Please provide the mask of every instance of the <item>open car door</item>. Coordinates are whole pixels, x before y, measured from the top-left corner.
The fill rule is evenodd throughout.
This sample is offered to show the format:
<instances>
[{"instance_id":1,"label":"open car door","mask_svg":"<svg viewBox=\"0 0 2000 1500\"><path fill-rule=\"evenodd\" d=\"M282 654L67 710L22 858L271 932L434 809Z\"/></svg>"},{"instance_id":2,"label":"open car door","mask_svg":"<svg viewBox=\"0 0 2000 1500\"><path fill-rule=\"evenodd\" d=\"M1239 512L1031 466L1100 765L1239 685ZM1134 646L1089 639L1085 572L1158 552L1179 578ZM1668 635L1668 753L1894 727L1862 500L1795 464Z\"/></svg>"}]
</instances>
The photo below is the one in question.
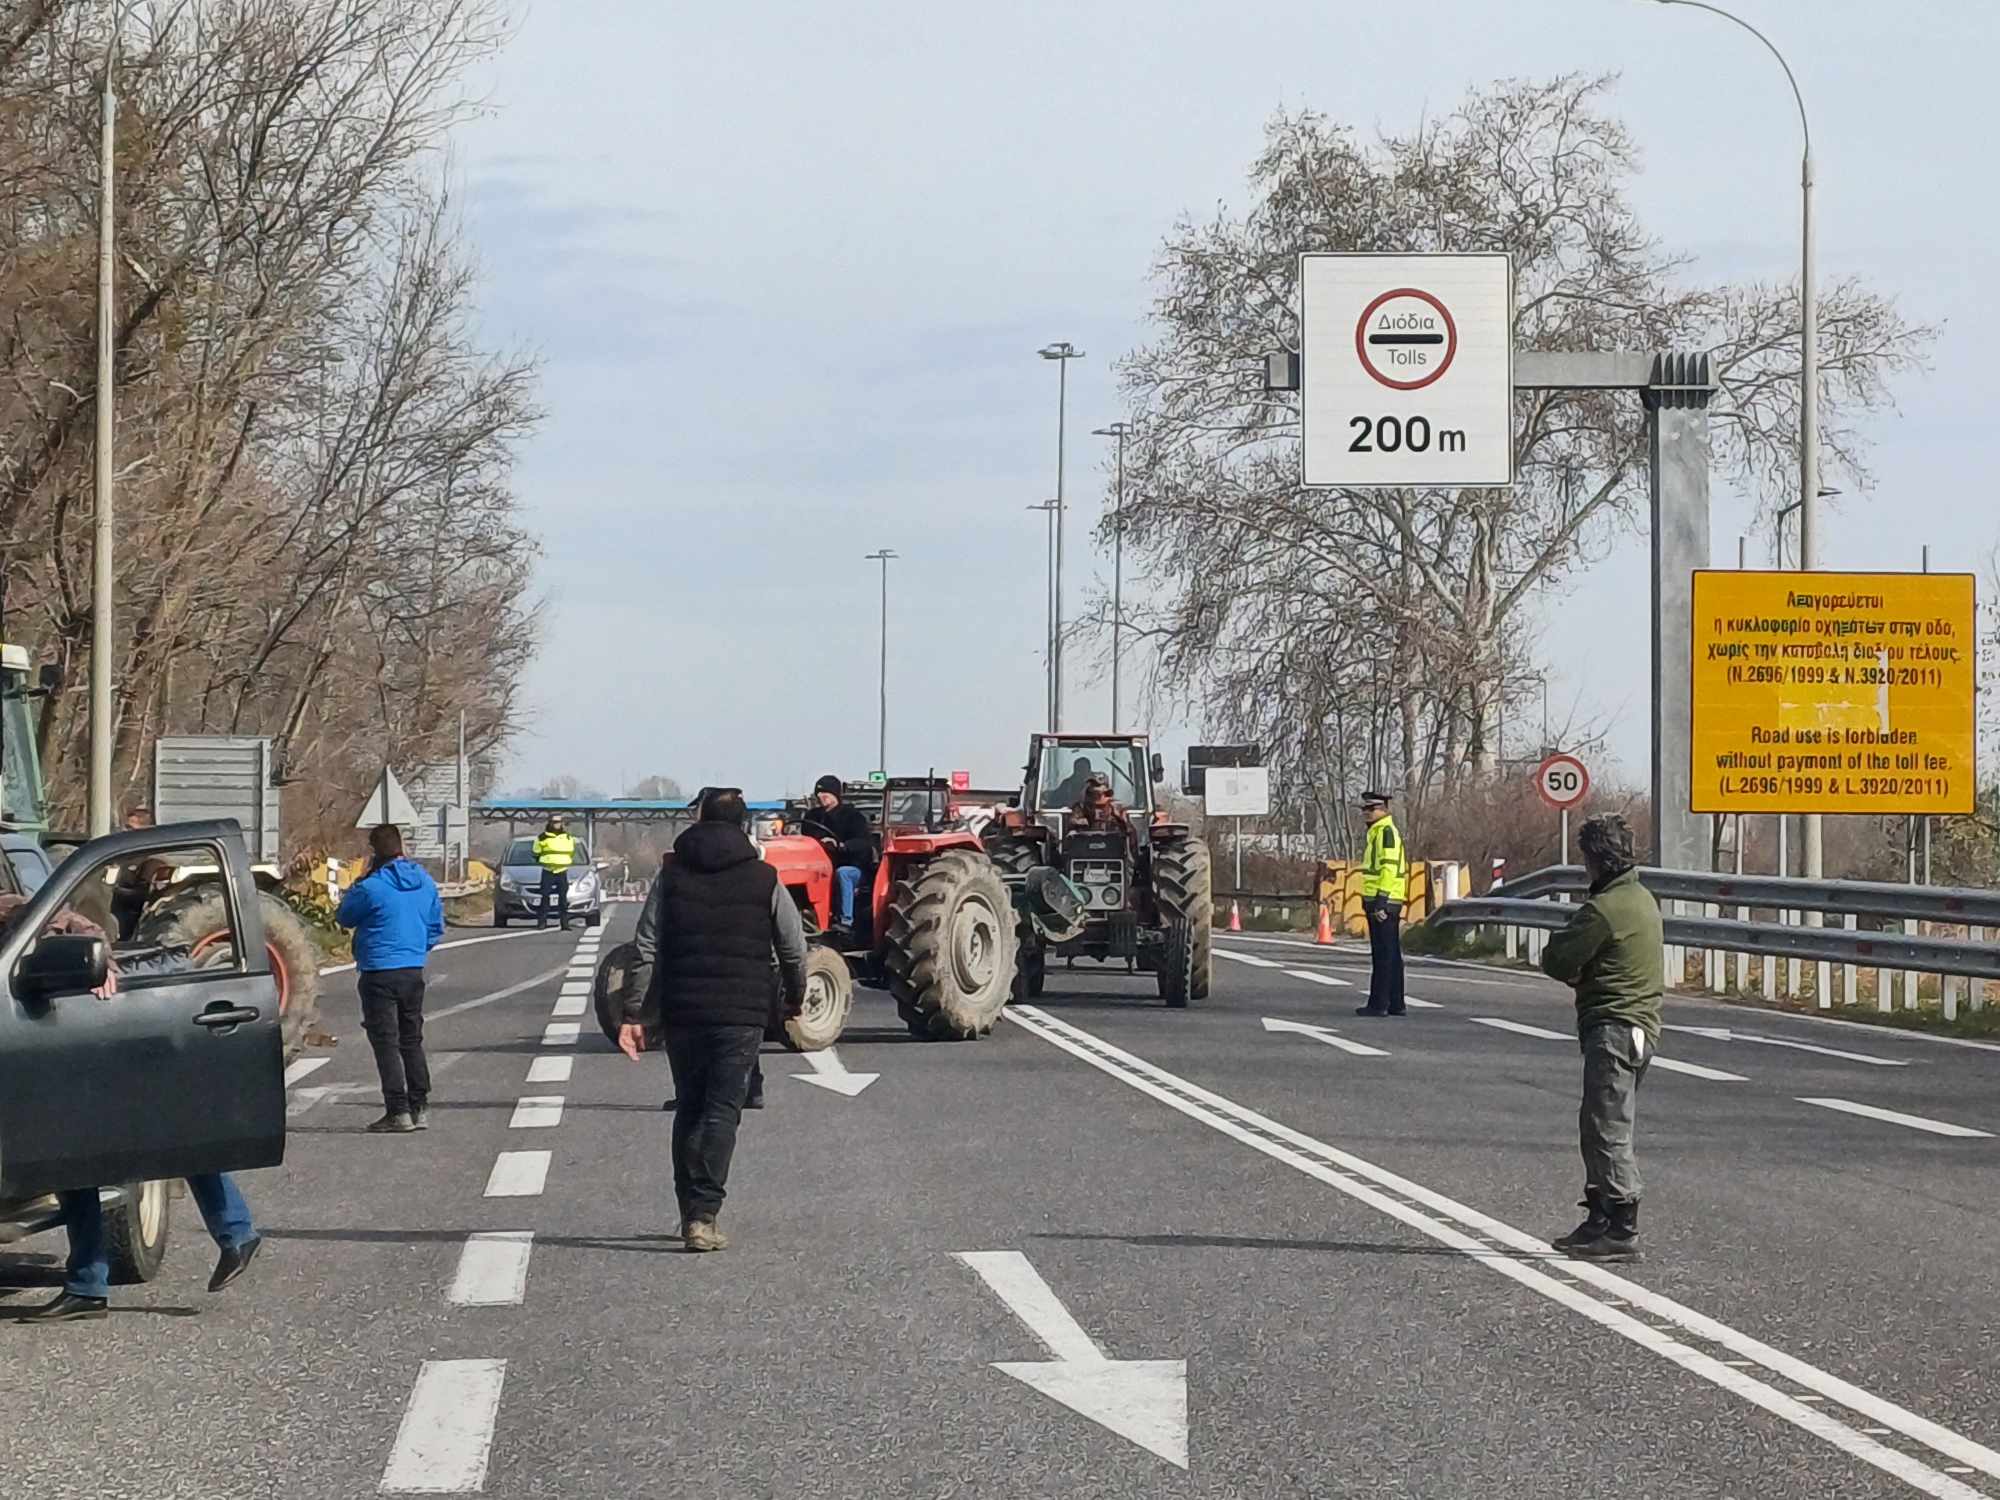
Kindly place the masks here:
<instances>
[{"instance_id":1,"label":"open car door","mask_svg":"<svg viewBox=\"0 0 2000 1500\"><path fill-rule=\"evenodd\" d=\"M0 1198L24 1197L49 1191L265 1167L283 1161L285 1133L282 1039L276 983L270 971L253 879L240 828L233 820L180 824L116 834L86 843L57 867L0 942ZM107 994L92 993L107 952L104 939L59 933L59 917L80 916L107 928L106 896L113 873L170 854L214 867L229 910L230 938L197 954L127 944L108 950L117 972Z\"/></svg>"}]
</instances>

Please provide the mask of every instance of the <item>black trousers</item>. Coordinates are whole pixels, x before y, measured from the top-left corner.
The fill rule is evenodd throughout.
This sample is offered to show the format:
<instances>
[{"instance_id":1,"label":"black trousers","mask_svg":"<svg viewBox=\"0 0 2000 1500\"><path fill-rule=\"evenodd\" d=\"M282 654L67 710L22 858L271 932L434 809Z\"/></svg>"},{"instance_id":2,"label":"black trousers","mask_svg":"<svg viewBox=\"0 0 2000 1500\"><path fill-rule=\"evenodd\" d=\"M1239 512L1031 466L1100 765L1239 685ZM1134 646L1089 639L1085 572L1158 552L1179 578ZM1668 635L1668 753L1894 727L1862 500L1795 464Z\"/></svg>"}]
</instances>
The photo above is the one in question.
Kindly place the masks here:
<instances>
[{"instance_id":1,"label":"black trousers","mask_svg":"<svg viewBox=\"0 0 2000 1500\"><path fill-rule=\"evenodd\" d=\"M545 868L542 872L539 893L538 921L545 926L550 913L551 895L555 897L559 912L559 921L566 926L570 920L568 902L569 874L567 870L553 870Z\"/></svg>"},{"instance_id":2,"label":"black trousers","mask_svg":"<svg viewBox=\"0 0 2000 1500\"><path fill-rule=\"evenodd\" d=\"M1403 904L1379 896L1364 902L1371 948L1371 968L1368 1008L1375 1012L1396 1015L1405 1012L1405 974L1400 935Z\"/></svg>"},{"instance_id":3,"label":"black trousers","mask_svg":"<svg viewBox=\"0 0 2000 1500\"><path fill-rule=\"evenodd\" d=\"M425 973L422 967L362 972L358 981L364 1030L373 1048L387 1113L403 1113L426 1106L432 1082L423 1046Z\"/></svg>"},{"instance_id":4,"label":"black trousers","mask_svg":"<svg viewBox=\"0 0 2000 1500\"><path fill-rule=\"evenodd\" d=\"M665 1028L664 1042L676 1090L672 1137L672 1155L676 1198L682 1220L716 1218L725 1198L727 1180L750 1078L764 1037L762 1026L695 1026Z\"/></svg>"}]
</instances>

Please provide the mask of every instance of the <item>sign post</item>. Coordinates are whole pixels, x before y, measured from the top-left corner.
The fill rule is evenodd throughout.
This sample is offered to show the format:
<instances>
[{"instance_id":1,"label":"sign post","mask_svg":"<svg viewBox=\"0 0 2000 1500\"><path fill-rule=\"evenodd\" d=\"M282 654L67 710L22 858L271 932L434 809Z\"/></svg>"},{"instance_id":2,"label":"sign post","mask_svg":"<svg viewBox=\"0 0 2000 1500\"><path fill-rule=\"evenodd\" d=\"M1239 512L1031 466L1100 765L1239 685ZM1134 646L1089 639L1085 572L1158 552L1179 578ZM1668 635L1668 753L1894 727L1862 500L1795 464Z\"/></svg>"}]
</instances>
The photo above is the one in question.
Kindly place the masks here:
<instances>
[{"instance_id":1,"label":"sign post","mask_svg":"<svg viewBox=\"0 0 2000 1500\"><path fill-rule=\"evenodd\" d=\"M1301 408L1303 484L1308 487L1506 487L1513 480L1512 361L1513 294L1510 257L1503 253L1412 255L1310 252L1301 257Z\"/></svg>"},{"instance_id":2,"label":"sign post","mask_svg":"<svg viewBox=\"0 0 2000 1500\"><path fill-rule=\"evenodd\" d=\"M1580 760L1568 753L1554 753L1546 757L1537 768L1534 779L1537 792L1548 806L1560 811L1560 863L1568 864L1570 810L1587 796L1590 785L1589 771Z\"/></svg>"},{"instance_id":3,"label":"sign post","mask_svg":"<svg viewBox=\"0 0 2000 1500\"><path fill-rule=\"evenodd\" d=\"M1261 766L1212 764L1205 767L1203 795L1205 814L1210 817L1227 816L1233 818L1235 885L1239 897L1232 899L1230 931L1240 931L1240 911L1237 904L1243 885L1241 830L1242 818L1268 816L1270 804L1268 768Z\"/></svg>"}]
</instances>

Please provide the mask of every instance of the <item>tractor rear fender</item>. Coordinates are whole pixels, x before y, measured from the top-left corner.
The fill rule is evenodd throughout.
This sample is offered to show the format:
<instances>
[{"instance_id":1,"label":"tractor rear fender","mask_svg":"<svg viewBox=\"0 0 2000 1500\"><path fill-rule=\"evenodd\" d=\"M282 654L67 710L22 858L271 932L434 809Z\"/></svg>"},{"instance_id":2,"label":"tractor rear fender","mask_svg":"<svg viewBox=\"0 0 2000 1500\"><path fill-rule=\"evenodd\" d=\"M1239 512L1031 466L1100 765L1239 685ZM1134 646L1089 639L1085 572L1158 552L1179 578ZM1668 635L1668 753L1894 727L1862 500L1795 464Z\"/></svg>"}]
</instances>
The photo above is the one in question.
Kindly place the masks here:
<instances>
[{"instance_id":1,"label":"tractor rear fender","mask_svg":"<svg viewBox=\"0 0 2000 1500\"><path fill-rule=\"evenodd\" d=\"M833 866L823 846L815 839L798 835L781 835L764 840L762 844L764 859L776 869L779 881L814 918L820 931L831 926Z\"/></svg>"}]
</instances>

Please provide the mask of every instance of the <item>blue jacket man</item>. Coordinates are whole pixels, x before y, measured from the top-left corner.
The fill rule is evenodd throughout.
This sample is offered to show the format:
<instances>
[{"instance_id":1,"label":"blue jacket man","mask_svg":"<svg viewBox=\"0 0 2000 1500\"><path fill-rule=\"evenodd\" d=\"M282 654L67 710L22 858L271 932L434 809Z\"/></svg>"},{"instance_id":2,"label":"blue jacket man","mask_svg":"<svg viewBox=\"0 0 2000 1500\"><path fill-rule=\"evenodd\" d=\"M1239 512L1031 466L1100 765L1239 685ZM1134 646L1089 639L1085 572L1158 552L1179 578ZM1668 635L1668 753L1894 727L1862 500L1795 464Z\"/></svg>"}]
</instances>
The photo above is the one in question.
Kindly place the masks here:
<instances>
[{"instance_id":1,"label":"blue jacket man","mask_svg":"<svg viewBox=\"0 0 2000 1500\"><path fill-rule=\"evenodd\" d=\"M431 1079L423 1047L423 1009L427 953L443 938L444 920L438 889L425 869L404 857L401 831L393 824L381 824L370 832L371 861L369 871L352 885L335 913L338 924L352 930L363 1025L374 1053L384 1097L384 1115L366 1127L370 1133L405 1133L428 1128L428 1101Z\"/></svg>"}]
</instances>

